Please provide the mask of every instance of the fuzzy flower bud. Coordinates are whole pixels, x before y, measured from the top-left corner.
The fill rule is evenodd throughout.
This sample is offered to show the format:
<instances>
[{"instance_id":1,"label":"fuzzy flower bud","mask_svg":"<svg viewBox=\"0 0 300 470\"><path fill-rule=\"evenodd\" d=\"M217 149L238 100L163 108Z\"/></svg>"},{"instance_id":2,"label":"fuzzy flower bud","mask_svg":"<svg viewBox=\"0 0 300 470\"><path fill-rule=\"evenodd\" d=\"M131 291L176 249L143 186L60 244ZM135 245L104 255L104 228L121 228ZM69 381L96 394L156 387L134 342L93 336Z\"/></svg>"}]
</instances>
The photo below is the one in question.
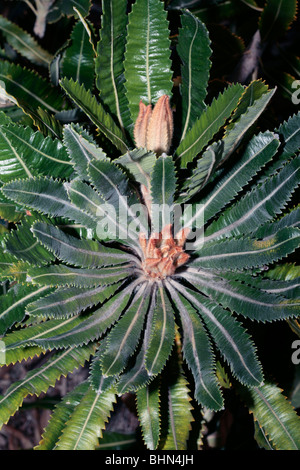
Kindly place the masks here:
<instances>
[{"instance_id":1,"label":"fuzzy flower bud","mask_svg":"<svg viewBox=\"0 0 300 470\"><path fill-rule=\"evenodd\" d=\"M142 101L140 101L139 108L139 114L134 127L134 136L136 147L142 147L155 152L159 155L163 153L168 153L171 145L173 130L173 116L169 101L169 97L166 95L162 95L157 102L153 109L151 105L146 106Z\"/></svg>"}]
</instances>

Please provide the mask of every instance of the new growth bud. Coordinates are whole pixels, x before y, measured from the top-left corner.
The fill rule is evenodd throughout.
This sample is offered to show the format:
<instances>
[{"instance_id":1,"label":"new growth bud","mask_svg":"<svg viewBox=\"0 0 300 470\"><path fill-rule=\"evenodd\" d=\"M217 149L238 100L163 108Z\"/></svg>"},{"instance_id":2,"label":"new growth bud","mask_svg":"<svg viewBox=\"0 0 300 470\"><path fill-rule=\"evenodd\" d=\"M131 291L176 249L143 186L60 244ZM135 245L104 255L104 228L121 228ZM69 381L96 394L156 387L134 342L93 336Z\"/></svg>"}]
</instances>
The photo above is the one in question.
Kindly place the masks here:
<instances>
[{"instance_id":1,"label":"new growth bud","mask_svg":"<svg viewBox=\"0 0 300 470\"><path fill-rule=\"evenodd\" d=\"M168 95L162 95L157 102L153 109L151 104L146 106L141 100L139 104L139 114L134 127L134 136L136 147L142 147L155 152L159 155L163 153L168 153L170 148L173 134L173 117Z\"/></svg>"}]
</instances>

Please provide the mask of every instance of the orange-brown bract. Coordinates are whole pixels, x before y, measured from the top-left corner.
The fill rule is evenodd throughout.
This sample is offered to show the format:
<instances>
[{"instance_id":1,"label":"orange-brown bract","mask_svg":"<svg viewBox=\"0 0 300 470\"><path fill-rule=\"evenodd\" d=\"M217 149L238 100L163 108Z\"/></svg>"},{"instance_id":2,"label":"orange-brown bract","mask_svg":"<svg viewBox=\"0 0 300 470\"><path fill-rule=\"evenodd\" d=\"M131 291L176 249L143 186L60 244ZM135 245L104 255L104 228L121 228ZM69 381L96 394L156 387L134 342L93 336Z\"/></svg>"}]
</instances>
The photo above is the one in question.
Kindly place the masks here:
<instances>
[{"instance_id":1,"label":"orange-brown bract","mask_svg":"<svg viewBox=\"0 0 300 470\"><path fill-rule=\"evenodd\" d=\"M155 152L159 155L163 153L168 153L170 148L173 134L173 117L168 95L162 95L157 102L153 109L150 103L147 107L141 100L139 104L139 114L134 127L134 136L136 147L141 147Z\"/></svg>"},{"instance_id":2,"label":"orange-brown bract","mask_svg":"<svg viewBox=\"0 0 300 470\"><path fill-rule=\"evenodd\" d=\"M164 227L160 233L154 233L150 236L148 242L145 234L141 233L139 238L141 247L144 255L144 260L142 266L145 273L148 277L155 279L163 279L173 274L177 268L185 264L189 260L189 255L184 252L183 246L190 230L186 228L180 230L177 235L173 239L172 230L172 224L169 224Z\"/></svg>"}]
</instances>

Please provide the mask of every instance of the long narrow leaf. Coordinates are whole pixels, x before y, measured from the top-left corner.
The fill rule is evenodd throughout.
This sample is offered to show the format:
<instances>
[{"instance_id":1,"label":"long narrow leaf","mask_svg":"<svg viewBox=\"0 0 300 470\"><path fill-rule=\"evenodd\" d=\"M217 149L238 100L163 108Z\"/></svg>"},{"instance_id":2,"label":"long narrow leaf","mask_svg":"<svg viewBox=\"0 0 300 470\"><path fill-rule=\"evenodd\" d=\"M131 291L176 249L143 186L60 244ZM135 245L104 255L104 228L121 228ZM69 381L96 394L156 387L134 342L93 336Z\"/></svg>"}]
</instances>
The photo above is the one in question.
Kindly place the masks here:
<instances>
[{"instance_id":1,"label":"long narrow leaf","mask_svg":"<svg viewBox=\"0 0 300 470\"><path fill-rule=\"evenodd\" d=\"M215 372L215 360L209 338L200 319L195 310L183 296L178 294L174 288L168 283L168 287L172 298L180 313L183 329L183 342L182 349L184 358L191 370L193 374L195 382L195 396L199 403L208 408L218 410L222 408L223 404L223 400Z\"/></svg>"},{"instance_id":2,"label":"long narrow leaf","mask_svg":"<svg viewBox=\"0 0 300 470\"><path fill-rule=\"evenodd\" d=\"M89 240L79 239L68 234L56 227L42 222L36 222L32 228L32 232L35 237L52 252L54 253L56 257L70 265L85 268L90 268L119 265L130 261L132 257L124 252L115 248L108 248L93 240Z\"/></svg>"},{"instance_id":3,"label":"long narrow leaf","mask_svg":"<svg viewBox=\"0 0 300 470\"><path fill-rule=\"evenodd\" d=\"M182 28L179 33L178 40L177 51L182 62L181 68L182 82L181 86L183 123L182 140L185 136L187 131L194 124L206 107L204 102L206 95L206 91L211 63L209 59L211 54L210 43L207 30L203 23L195 16L186 9L181 16L181 20Z\"/></svg>"},{"instance_id":4,"label":"long narrow leaf","mask_svg":"<svg viewBox=\"0 0 300 470\"><path fill-rule=\"evenodd\" d=\"M160 390L157 381L155 381L139 390L136 394L137 409L140 423L142 429L143 439L148 450L155 450L158 445L160 433Z\"/></svg>"},{"instance_id":5,"label":"long narrow leaf","mask_svg":"<svg viewBox=\"0 0 300 470\"><path fill-rule=\"evenodd\" d=\"M146 104L155 104L161 95L170 95L172 87L172 77L171 70L169 34L167 21L163 3L155 0L140 0L132 6L132 11L129 15L129 22L127 32L127 40L124 65L126 82L125 83L132 121L135 122L139 111L139 103L141 99Z\"/></svg>"},{"instance_id":6,"label":"long narrow leaf","mask_svg":"<svg viewBox=\"0 0 300 470\"><path fill-rule=\"evenodd\" d=\"M294 409L283 394L281 389L277 386L271 383L267 383L262 386L247 390L243 389L240 390L241 394L254 417L272 445L278 450L300 450L299 427L299 417Z\"/></svg>"},{"instance_id":7,"label":"long narrow leaf","mask_svg":"<svg viewBox=\"0 0 300 470\"><path fill-rule=\"evenodd\" d=\"M212 102L212 103L194 124L181 142L176 151L176 157L181 159L181 167L186 168L188 163L193 161L225 123L236 106L243 92L243 87L238 84L230 86Z\"/></svg>"},{"instance_id":8,"label":"long narrow leaf","mask_svg":"<svg viewBox=\"0 0 300 470\"><path fill-rule=\"evenodd\" d=\"M123 62L125 50L127 21L126 6L122 0L104 0L102 6L103 10L102 23L100 33L100 39L97 45L97 55L95 63L96 79L96 85L100 92L100 96L104 104L116 119L121 129L129 129L132 125L129 113L129 110L124 83L125 79Z\"/></svg>"},{"instance_id":9,"label":"long narrow leaf","mask_svg":"<svg viewBox=\"0 0 300 470\"><path fill-rule=\"evenodd\" d=\"M22 404L24 398L28 395L37 395L47 391L50 386L54 386L57 380L62 376L66 375L75 368L81 367L89 357L92 350L90 346L81 348L72 347L56 354L56 356L39 368L31 371L21 380L12 384L6 392L4 396L0 397L0 424L1 426L7 422L11 415L15 413Z\"/></svg>"},{"instance_id":10,"label":"long narrow leaf","mask_svg":"<svg viewBox=\"0 0 300 470\"><path fill-rule=\"evenodd\" d=\"M116 401L116 397L113 389L107 391L102 394L96 392L90 387L85 394L74 410L71 416L67 422L60 437L55 449L60 450L89 450L94 449L98 442L98 438L102 437L102 432L110 416L110 414L113 409L113 405Z\"/></svg>"},{"instance_id":11,"label":"long narrow leaf","mask_svg":"<svg viewBox=\"0 0 300 470\"><path fill-rule=\"evenodd\" d=\"M232 371L242 383L252 386L257 386L261 384L263 379L261 370L261 366L256 356L253 344L245 330L239 322L227 311L222 308L216 303L211 302L204 296L199 293L195 293L171 280L173 286L186 297L199 312L203 318L218 347L230 365Z\"/></svg>"},{"instance_id":12,"label":"long narrow leaf","mask_svg":"<svg viewBox=\"0 0 300 470\"><path fill-rule=\"evenodd\" d=\"M85 87L72 79L68 79L64 78L61 82L61 86L78 107L81 108L102 133L121 151L125 153L128 148L126 140L120 128L115 123L111 115L106 112L102 104L92 95L90 91L86 90Z\"/></svg>"},{"instance_id":13,"label":"long narrow leaf","mask_svg":"<svg viewBox=\"0 0 300 470\"><path fill-rule=\"evenodd\" d=\"M3 335L7 329L11 327L14 323L19 322L24 319L25 313L25 307L30 303L51 292L51 288L47 286L39 288L35 286L22 286L20 285L15 288L10 289L8 293L5 296L1 297L0 318L0 335Z\"/></svg>"}]
</instances>

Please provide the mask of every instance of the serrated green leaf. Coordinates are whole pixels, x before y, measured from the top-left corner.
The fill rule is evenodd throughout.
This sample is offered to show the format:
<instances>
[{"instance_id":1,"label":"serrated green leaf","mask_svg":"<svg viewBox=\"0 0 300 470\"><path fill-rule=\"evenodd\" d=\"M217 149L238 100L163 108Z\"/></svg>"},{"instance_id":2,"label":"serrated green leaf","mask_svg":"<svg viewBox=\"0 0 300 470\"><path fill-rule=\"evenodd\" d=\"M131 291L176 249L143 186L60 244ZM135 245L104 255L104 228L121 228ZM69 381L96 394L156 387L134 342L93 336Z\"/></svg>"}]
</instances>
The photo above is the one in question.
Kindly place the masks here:
<instances>
[{"instance_id":1,"label":"serrated green leaf","mask_svg":"<svg viewBox=\"0 0 300 470\"><path fill-rule=\"evenodd\" d=\"M224 309L218 304L210 301L204 295L194 292L189 289L171 281L172 285L189 300L190 303L196 308L203 319L221 353L228 362L234 375L243 383L249 386L256 386L261 384L263 379L262 375L261 366L257 358L254 346L252 341L241 323L234 318L231 313Z\"/></svg>"},{"instance_id":2,"label":"serrated green leaf","mask_svg":"<svg viewBox=\"0 0 300 470\"><path fill-rule=\"evenodd\" d=\"M267 106L274 95L276 89L268 91L268 89L264 83L259 81L254 81L248 86L243 94L228 126L227 125L225 136L221 141L222 145L222 155L220 159L219 165L223 164L225 160L227 160L241 142L246 133L257 120Z\"/></svg>"},{"instance_id":3,"label":"serrated green leaf","mask_svg":"<svg viewBox=\"0 0 300 470\"><path fill-rule=\"evenodd\" d=\"M138 237L139 229L145 233L148 233L147 226L147 221L143 211L140 210L139 201L134 192L130 188L128 178L118 166L108 161L91 161L89 164L89 173L93 184L99 192L104 200L108 205L107 218L110 218L113 230L118 229L114 236L123 239L131 239L138 246ZM140 214L137 216L137 211ZM137 207L139 210L135 211Z\"/></svg>"},{"instance_id":4,"label":"serrated green leaf","mask_svg":"<svg viewBox=\"0 0 300 470\"><path fill-rule=\"evenodd\" d=\"M106 266L122 265L127 263L133 258L124 252L115 248L106 247L98 242L93 240L89 240L79 239L66 233L62 230L54 226L42 222L38 222L33 225L32 230L33 235L58 258L67 264L83 268L98 268Z\"/></svg>"},{"instance_id":5,"label":"serrated green leaf","mask_svg":"<svg viewBox=\"0 0 300 470\"><path fill-rule=\"evenodd\" d=\"M176 180L175 165L171 157L163 155L156 160L151 176L151 184L150 188L151 200L151 207L152 213L151 212L152 231L160 233L165 226L173 223L172 211L173 211L174 196L176 188Z\"/></svg>"},{"instance_id":6,"label":"serrated green leaf","mask_svg":"<svg viewBox=\"0 0 300 470\"><path fill-rule=\"evenodd\" d=\"M292 116L286 121L281 124L278 129L278 132L282 137L284 139L283 158L287 159L289 157L295 154L299 150L300 146L300 112Z\"/></svg>"},{"instance_id":7,"label":"serrated green leaf","mask_svg":"<svg viewBox=\"0 0 300 470\"><path fill-rule=\"evenodd\" d=\"M259 27L261 35L262 41L270 41L275 39L279 37L288 29L290 25L294 20L296 16L297 10L297 0L268 0L266 3L259 21Z\"/></svg>"},{"instance_id":8,"label":"serrated green leaf","mask_svg":"<svg viewBox=\"0 0 300 470\"><path fill-rule=\"evenodd\" d=\"M102 357L102 370L106 376L119 374L125 367L129 358L135 352L142 330L144 321L149 305L149 287L145 283L137 293L130 306L109 334L107 338L107 347Z\"/></svg>"},{"instance_id":9,"label":"serrated green leaf","mask_svg":"<svg viewBox=\"0 0 300 470\"><path fill-rule=\"evenodd\" d=\"M32 178L24 180L15 180L5 185L2 189L5 196L24 206L38 211L44 214L48 214L54 217L62 217L84 225L88 228L96 229L96 220L85 212L80 210L72 203L68 197L67 190L63 182L47 178L41 178L35 179Z\"/></svg>"},{"instance_id":10,"label":"serrated green leaf","mask_svg":"<svg viewBox=\"0 0 300 470\"><path fill-rule=\"evenodd\" d=\"M156 289L154 286L151 296L151 302L149 306L149 310L147 314L147 318L146 323L144 330L144 335L142 343L140 349L136 355L134 364L120 375L119 380L116 386L118 393L124 393L130 391L136 391L150 383L154 376L149 377L148 372L145 366L145 360L149 344L151 337L152 323L154 314L154 310L156 303Z\"/></svg>"},{"instance_id":11,"label":"serrated green leaf","mask_svg":"<svg viewBox=\"0 0 300 470\"><path fill-rule=\"evenodd\" d=\"M67 422L57 443L56 450L93 450L98 443L98 438L102 437L102 432L110 416L110 414L113 409L113 405L116 401L116 397L113 388L103 393L98 394L90 387L79 403L75 408L72 414Z\"/></svg>"},{"instance_id":12,"label":"serrated green leaf","mask_svg":"<svg viewBox=\"0 0 300 470\"><path fill-rule=\"evenodd\" d=\"M134 177L136 181L148 187L150 183L150 175L152 171L154 165L156 161L156 155L154 152L143 149L132 149L122 156L114 160L114 162L128 169L129 171Z\"/></svg>"},{"instance_id":13,"label":"serrated green leaf","mask_svg":"<svg viewBox=\"0 0 300 470\"><path fill-rule=\"evenodd\" d=\"M2 339L6 355L6 364L14 363L23 359L23 350L25 350L27 346L37 346L36 341L44 340L54 334L60 334L68 331L82 322L82 318L78 315L63 320L59 319L53 319L45 321L42 319L40 323L34 323L31 325L26 325L22 328L6 334ZM40 348L40 352L46 349L42 346L38 345Z\"/></svg>"},{"instance_id":14,"label":"serrated green leaf","mask_svg":"<svg viewBox=\"0 0 300 470\"><path fill-rule=\"evenodd\" d=\"M102 358L105 351L107 347L107 337L103 340L102 340L94 356L91 364L89 377L88 380L92 387L98 394L103 393L115 385L118 377L113 375L111 376L107 376L103 375L102 366Z\"/></svg>"},{"instance_id":15,"label":"serrated green leaf","mask_svg":"<svg viewBox=\"0 0 300 470\"><path fill-rule=\"evenodd\" d=\"M160 433L160 390L158 381L154 381L149 385L147 385L136 392L136 396L137 410L140 424L142 431L144 442L148 450L153 450L157 449Z\"/></svg>"},{"instance_id":16,"label":"serrated green leaf","mask_svg":"<svg viewBox=\"0 0 300 470\"><path fill-rule=\"evenodd\" d=\"M25 315L25 308L28 304L52 291L50 287L46 286L39 288L35 286L26 286L18 285L15 287L10 289L6 295L1 297L0 318L0 335L3 335L14 323L22 321Z\"/></svg>"},{"instance_id":17,"label":"serrated green leaf","mask_svg":"<svg viewBox=\"0 0 300 470\"><path fill-rule=\"evenodd\" d=\"M175 325L173 308L164 289L160 287L158 292L157 305L154 311L151 334L147 348L145 361L145 365L149 375L156 375L161 372L162 368L164 367L171 352L175 338Z\"/></svg>"},{"instance_id":18,"label":"serrated green leaf","mask_svg":"<svg viewBox=\"0 0 300 470\"><path fill-rule=\"evenodd\" d=\"M209 409L218 410L223 407L223 400L219 385L216 377L215 366L215 360L210 341L200 318L192 307L183 296L178 294L168 282L167 286L173 300L179 311L183 329L183 339L182 347L183 357L191 370L195 381L195 390L194 395L198 402Z\"/></svg>"},{"instance_id":19,"label":"serrated green leaf","mask_svg":"<svg viewBox=\"0 0 300 470\"><path fill-rule=\"evenodd\" d=\"M16 223L20 221L24 216L26 212L25 209L20 207L13 203L8 199L4 197L3 192L2 194L0 189L0 218L8 222L14 222ZM2 185L0 182L0 187L1 189Z\"/></svg>"},{"instance_id":20,"label":"serrated green leaf","mask_svg":"<svg viewBox=\"0 0 300 470\"><path fill-rule=\"evenodd\" d=\"M49 348L58 347L67 347L68 345L81 344L87 343L92 340L98 338L115 322L116 322L129 302L135 286L141 282L137 281L126 287L121 286L118 290L118 286L116 286L116 292L114 296L106 302L91 315L86 318L81 318L79 323L73 329L69 329L65 332L55 334L44 339L35 339L35 344L40 346Z\"/></svg>"},{"instance_id":21,"label":"serrated green leaf","mask_svg":"<svg viewBox=\"0 0 300 470\"><path fill-rule=\"evenodd\" d=\"M227 172L226 176L221 177L211 192L201 200L201 203L191 218L186 221L184 225L192 226L199 219L203 224L215 215L238 194L241 190L273 156L279 146L279 142L274 134L267 131L252 138L243 154L236 164ZM214 226L213 223L206 234L207 237ZM183 213L183 219L185 218Z\"/></svg>"},{"instance_id":22,"label":"serrated green leaf","mask_svg":"<svg viewBox=\"0 0 300 470\"><path fill-rule=\"evenodd\" d=\"M69 96L74 102L90 119L97 127L99 131L103 133L120 151L124 153L127 151L128 147L126 139L120 128L115 123L111 115L106 112L102 104L96 100L95 96L91 94L91 92L86 90L84 86L73 80L64 78L60 82L62 87Z\"/></svg>"},{"instance_id":23,"label":"serrated green leaf","mask_svg":"<svg viewBox=\"0 0 300 470\"><path fill-rule=\"evenodd\" d=\"M203 247L199 250L197 258L193 265L202 268L208 268L219 270L236 270L267 265L284 257L296 250L300 244L300 230L293 228L284 228L271 236L268 230L262 235L262 230L260 231L261 237L256 237L255 233L250 237L245 237L226 239L222 239L218 242L210 242L204 243Z\"/></svg>"},{"instance_id":24,"label":"serrated green leaf","mask_svg":"<svg viewBox=\"0 0 300 470\"><path fill-rule=\"evenodd\" d=\"M55 114L62 109L63 99L56 89L50 85L47 81L37 74L17 64L1 61L0 64L0 79L2 82L1 90L8 99L22 108L25 113L27 113L39 107Z\"/></svg>"},{"instance_id":25,"label":"serrated green leaf","mask_svg":"<svg viewBox=\"0 0 300 470\"><path fill-rule=\"evenodd\" d=\"M129 110L124 83L124 68L123 63L125 50L127 21L126 6L122 0L104 0L102 6L103 10L102 23L100 33L100 39L97 45L97 56L95 61L96 85L100 92L100 96L104 104L115 118L121 129L125 129L129 130L132 126L132 122L129 114Z\"/></svg>"},{"instance_id":26,"label":"serrated green leaf","mask_svg":"<svg viewBox=\"0 0 300 470\"><path fill-rule=\"evenodd\" d=\"M183 276L199 286L199 290L207 295L207 294L224 307L232 310L246 317L258 321L273 321L279 319L283 319L299 315L299 300L295 299L289 300L274 293L266 292L242 283L235 274L223 272L221 276L215 276L211 275L209 281L204 271L198 273L195 269L194 273L188 272Z\"/></svg>"},{"instance_id":27,"label":"serrated green leaf","mask_svg":"<svg viewBox=\"0 0 300 470\"><path fill-rule=\"evenodd\" d=\"M285 208L293 193L299 184L300 164L300 158L296 158L290 162L279 172L266 180L264 184L255 186L247 195L240 199L237 203L226 209L216 221L212 223L205 234L206 240L217 239L224 236L229 237L233 235L236 236L252 233L260 226L273 219Z\"/></svg>"},{"instance_id":28,"label":"serrated green leaf","mask_svg":"<svg viewBox=\"0 0 300 470\"><path fill-rule=\"evenodd\" d=\"M135 122L139 112L139 103L141 99L146 104L155 104L161 95L170 95L172 87L172 79L170 55L169 30L163 3L155 0L140 0L132 6L132 11L129 15L129 21L127 29L127 40L124 65L126 95L129 103L130 112L132 121Z\"/></svg>"},{"instance_id":29,"label":"serrated green leaf","mask_svg":"<svg viewBox=\"0 0 300 470\"><path fill-rule=\"evenodd\" d=\"M31 222L27 220L23 220L16 230L11 231L7 237L6 236L5 247L6 251L13 255L16 260L21 260L35 266L40 266L45 265L49 263L55 259L52 253L45 249L40 242L36 240L31 231Z\"/></svg>"},{"instance_id":30,"label":"serrated green leaf","mask_svg":"<svg viewBox=\"0 0 300 470\"><path fill-rule=\"evenodd\" d=\"M193 419L191 411L192 410L191 399L189 393L190 392L187 381L180 366L176 375L168 384L168 430L166 438L161 449L165 451L170 450L182 450L186 449L187 442Z\"/></svg>"},{"instance_id":31,"label":"serrated green leaf","mask_svg":"<svg viewBox=\"0 0 300 470\"><path fill-rule=\"evenodd\" d=\"M50 175L54 177L64 176L66 178L72 173L73 169L72 165L64 148L59 140L46 137L39 131L34 131L29 127L25 127L13 124L0 127L0 143L1 149L0 172L0 181L7 182L17 178L23 178L42 175Z\"/></svg>"},{"instance_id":32,"label":"serrated green leaf","mask_svg":"<svg viewBox=\"0 0 300 470\"><path fill-rule=\"evenodd\" d=\"M181 84L182 106L182 113L183 117L182 122L183 129L181 138L184 138L188 129L194 124L206 107L205 102L206 92L211 64L210 57L212 52L210 48L210 41L207 30L204 24L188 10L184 10L181 16L181 22L182 28L179 32L177 50L182 63L181 68L182 83Z\"/></svg>"},{"instance_id":33,"label":"serrated green leaf","mask_svg":"<svg viewBox=\"0 0 300 470\"><path fill-rule=\"evenodd\" d=\"M260 239L266 236L269 236L275 234L279 231L285 228L300 228L300 207L293 209L288 213L268 223L263 225L255 232L255 236Z\"/></svg>"},{"instance_id":34,"label":"serrated green leaf","mask_svg":"<svg viewBox=\"0 0 300 470\"><path fill-rule=\"evenodd\" d=\"M63 135L65 147L66 147L70 158L78 175L85 181L88 177L87 170L89 162L93 159L105 159L106 155L104 151L100 148L95 145L91 136L84 130L73 124L69 124L64 127Z\"/></svg>"},{"instance_id":35,"label":"serrated green leaf","mask_svg":"<svg viewBox=\"0 0 300 470\"><path fill-rule=\"evenodd\" d=\"M59 288L49 295L41 299L31 302L26 308L26 313L30 316L46 318L60 318L64 319L82 312L91 307L101 303L112 294L114 293L115 289L114 287L111 288L107 286L98 286L95 288L83 288L75 287Z\"/></svg>"},{"instance_id":36,"label":"serrated green leaf","mask_svg":"<svg viewBox=\"0 0 300 470\"><path fill-rule=\"evenodd\" d=\"M87 89L93 89L94 77L91 71L94 65L94 53L93 48L90 42L90 39L84 26L80 20L73 27L70 38L70 44L64 52L64 54L60 64L61 68L61 74L69 79L71 78L76 82L83 83Z\"/></svg>"},{"instance_id":37,"label":"serrated green leaf","mask_svg":"<svg viewBox=\"0 0 300 470\"><path fill-rule=\"evenodd\" d=\"M188 163L193 161L225 123L226 119L228 119L234 109L235 109L243 91L243 87L239 84L235 84L228 87L225 91L212 101L212 104L206 108L206 109L193 125L179 145L176 151L176 157L181 160L181 168L186 168Z\"/></svg>"},{"instance_id":38,"label":"serrated green leaf","mask_svg":"<svg viewBox=\"0 0 300 470\"><path fill-rule=\"evenodd\" d=\"M9 420L10 416L14 414L22 404L24 398L28 395L37 395L47 391L50 386L54 386L57 379L64 375L66 375L75 368L81 367L89 357L92 350L91 346L79 348L74 346L56 354L51 360L40 367L27 373L27 375L21 380L16 382L9 387L4 396L0 397L0 424L1 426Z\"/></svg>"},{"instance_id":39,"label":"serrated green leaf","mask_svg":"<svg viewBox=\"0 0 300 470\"><path fill-rule=\"evenodd\" d=\"M127 277L132 270L129 266L120 268L119 266L115 267L98 269L88 269L72 268L62 265L55 265L44 268L28 268L28 274L31 280L34 284L54 286L68 286L89 287L93 287L101 285L108 285L119 281Z\"/></svg>"},{"instance_id":40,"label":"serrated green leaf","mask_svg":"<svg viewBox=\"0 0 300 470\"><path fill-rule=\"evenodd\" d=\"M273 383L267 383L262 386L247 390L243 389L239 390L254 418L262 429L270 442L278 450L300 450L299 427L300 419L294 409L283 394L281 389Z\"/></svg>"},{"instance_id":41,"label":"serrated green leaf","mask_svg":"<svg viewBox=\"0 0 300 470\"><path fill-rule=\"evenodd\" d=\"M87 391L89 387L88 381L85 381L75 387L75 389L65 395L61 401L55 406L54 410L51 415L50 420L42 436L41 440L38 445L33 449L37 450L53 450L60 436L63 431L65 424L68 420L74 411L75 407L79 404Z\"/></svg>"},{"instance_id":42,"label":"serrated green leaf","mask_svg":"<svg viewBox=\"0 0 300 470\"><path fill-rule=\"evenodd\" d=\"M268 293L275 294L282 297L286 299L292 299L296 302L300 297L300 272L297 272L298 276L293 279L288 279L291 275L292 269L289 265L278 265L277 268L268 270L268 272L264 275L255 276L245 273L239 273L239 281L244 283L250 286L255 287L264 291ZM287 280L285 280L285 276L287 276ZM279 278L282 276L282 279ZM300 302L299 305L300 308Z\"/></svg>"},{"instance_id":43,"label":"serrated green leaf","mask_svg":"<svg viewBox=\"0 0 300 470\"><path fill-rule=\"evenodd\" d=\"M52 55L47 51L43 49L31 35L27 32L21 29L20 27L13 23L3 16L0 16L0 30L10 45L12 47L18 52L25 57L35 64L43 66L48 67L52 59Z\"/></svg>"}]
</instances>

